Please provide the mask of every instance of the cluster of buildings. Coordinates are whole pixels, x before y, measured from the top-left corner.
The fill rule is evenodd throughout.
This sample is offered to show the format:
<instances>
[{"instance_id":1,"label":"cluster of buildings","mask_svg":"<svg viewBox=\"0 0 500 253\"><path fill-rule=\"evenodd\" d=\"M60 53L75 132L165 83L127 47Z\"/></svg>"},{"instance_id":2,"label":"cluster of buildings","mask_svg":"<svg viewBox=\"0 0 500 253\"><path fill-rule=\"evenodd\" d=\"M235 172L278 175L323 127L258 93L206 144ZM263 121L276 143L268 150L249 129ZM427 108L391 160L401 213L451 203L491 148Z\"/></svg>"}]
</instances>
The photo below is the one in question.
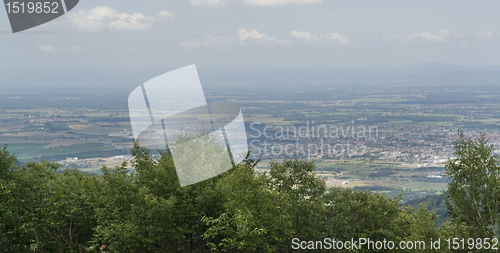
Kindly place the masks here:
<instances>
[{"instance_id":1,"label":"cluster of buildings","mask_svg":"<svg viewBox=\"0 0 500 253\"><path fill-rule=\"evenodd\" d=\"M130 161L133 159L132 155L118 155L120 156L102 157L94 158L80 159L77 157L71 157L57 162L65 168L77 168L82 169L88 171L99 170L103 166L112 167L120 165L123 161Z\"/></svg>"},{"instance_id":2,"label":"cluster of buildings","mask_svg":"<svg viewBox=\"0 0 500 253\"><path fill-rule=\"evenodd\" d=\"M294 157L318 159L324 158L333 159L381 159L391 161L410 163L419 163L423 166L432 166L441 164L447 161L453 154L453 141L458 139L457 131L446 129L442 127L419 127L393 126L388 124L381 127L377 134L377 138L359 138L356 134L342 135L338 138L323 138L323 136L315 138L295 138L288 136L276 136L271 134L264 140L258 139L249 139L251 152L264 159L276 159ZM492 144L500 143L500 134L495 132L491 133L486 132L487 137ZM477 132L467 132L466 135L474 137L480 134Z\"/></svg>"}]
</instances>

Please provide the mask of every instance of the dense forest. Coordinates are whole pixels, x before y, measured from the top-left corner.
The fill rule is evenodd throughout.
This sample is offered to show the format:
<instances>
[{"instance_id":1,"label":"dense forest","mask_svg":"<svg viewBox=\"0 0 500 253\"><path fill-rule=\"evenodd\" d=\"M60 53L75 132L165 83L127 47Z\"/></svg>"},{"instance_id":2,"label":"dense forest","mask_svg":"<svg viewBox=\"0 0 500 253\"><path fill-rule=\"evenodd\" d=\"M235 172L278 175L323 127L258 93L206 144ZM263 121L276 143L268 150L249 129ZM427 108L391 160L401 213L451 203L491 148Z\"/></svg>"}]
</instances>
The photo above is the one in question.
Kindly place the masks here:
<instances>
[{"instance_id":1,"label":"dense forest","mask_svg":"<svg viewBox=\"0 0 500 253\"><path fill-rule=\"evenodd\" d=\"M61 170L59 164L46 161L19 164L5 146L0 152L0 252L306 252L318 243L304 244L304 248L294 247L293 241L321 241L325 238L348 241L366 238L375 241L425 241L426 249L420 252L461 252L482 251L486 246L486 238L498 238L498 223L500 211L499 158L492 153L493 148L483 136L472 140L461 135L455 146L455 157L447 163L447 174L451 179L444 200L429 198L428 203L443 210L444 206L450 218L436 224L439 217L424 205L412 207L403 204L400 198L392 198L366 191L336 188L326 189L324 180L315 176L315 165L313 161L301 160L287 160L272 162L267 173L255 173L254 168L258 162L248 158L220 176L189 186L180 187L172 158L168 151L154 157L149 150L136 146L130 151L135 158L131 165L135 170L127 170L127 164L114 168L102 168L103 176L82 173L77 170ZM465 238L464 250L449 250L445 243L448 238ZM441 239L441 249L430 250L430 242ZM362 252L387 252L387 249L369 249L365 248L351 251ZM480 243L476 241L471 251L469 238L482 238Z\"/></svg>"}]
</instances>

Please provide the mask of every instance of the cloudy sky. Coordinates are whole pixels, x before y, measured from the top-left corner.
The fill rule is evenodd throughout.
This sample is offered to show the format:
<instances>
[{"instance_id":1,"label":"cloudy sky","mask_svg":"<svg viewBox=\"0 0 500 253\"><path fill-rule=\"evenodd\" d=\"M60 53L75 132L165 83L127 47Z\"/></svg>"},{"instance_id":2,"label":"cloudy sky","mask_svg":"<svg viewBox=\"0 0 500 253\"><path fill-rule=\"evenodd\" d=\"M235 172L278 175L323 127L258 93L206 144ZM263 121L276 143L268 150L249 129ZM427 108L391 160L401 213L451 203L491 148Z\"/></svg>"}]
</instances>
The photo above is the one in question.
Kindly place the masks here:
<instances>
[{"instance_id":1,"label":"cloudy sky","mask_svg":"<svg viewBox=\"0 0 500 253\"><path fill-rule=\"evenodd\" d=\"M28 31L12 34L5 10L0 10L0 68L175 68L195 63L200 67L256 67L396 65L433 62L463 65L500 65L500 33L499 20L500 1L488 0L481 1L461 0L234 0L179 0L173 1L151 0L132 1L114 0L80 0L79 4L67 14L51 22Z\"/></svg>"}]
</instances>

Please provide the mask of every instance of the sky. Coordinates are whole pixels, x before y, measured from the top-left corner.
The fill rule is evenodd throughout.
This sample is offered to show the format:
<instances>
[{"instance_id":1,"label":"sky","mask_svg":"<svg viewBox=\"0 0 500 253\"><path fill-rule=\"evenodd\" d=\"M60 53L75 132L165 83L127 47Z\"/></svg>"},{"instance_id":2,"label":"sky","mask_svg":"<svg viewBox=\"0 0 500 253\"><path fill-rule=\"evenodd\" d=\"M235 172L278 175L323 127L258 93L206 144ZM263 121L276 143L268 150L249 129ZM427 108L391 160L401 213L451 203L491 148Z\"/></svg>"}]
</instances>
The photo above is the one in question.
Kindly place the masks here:
<instances>
[{"instance_id":1,"label":"sky","mask_svg":"<svg viewBox=\"0 0 500 253\"><path fill-rule=\"evenodd\" d=\"M80 0L79 4L67 14L41 26L15 34L11 32L6 12L0 9L0 69L36 68L92 68L107 69L176 68L194 64L200 67L235 68L258 67L372 66L385 65L397 66L408 64L435 62L459 65L477 65L500 66L500 60L500 14L500 1L444 0L237 0L179 0L173 1L151 0L132 1L116 0Z\"/></svg>"}]
</instances>

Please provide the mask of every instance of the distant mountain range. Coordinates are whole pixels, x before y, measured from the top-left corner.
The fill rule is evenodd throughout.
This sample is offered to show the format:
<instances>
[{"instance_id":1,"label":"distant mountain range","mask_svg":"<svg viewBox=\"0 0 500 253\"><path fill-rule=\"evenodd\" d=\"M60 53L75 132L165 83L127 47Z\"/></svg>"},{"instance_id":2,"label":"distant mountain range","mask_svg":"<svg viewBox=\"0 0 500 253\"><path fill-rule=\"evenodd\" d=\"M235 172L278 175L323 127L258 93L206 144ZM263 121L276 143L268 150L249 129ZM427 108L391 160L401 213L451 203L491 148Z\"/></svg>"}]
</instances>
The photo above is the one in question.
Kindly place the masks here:
<instances>
[{"instance_id":1,"label":"distant mountain range","mask_svg":"<svg viewBox=\"0 0 500 253\"><path fill-rule=\"evenodd\" d=\"M410 64L399 66L330 67L326 66L310 67L243 68L199 68L199 73L202 84L206 87L250 85L267 85L275 85L279 86L286 85L336 84L365 85L373 84L402 85L426 84L447 85L460 84L464 85L483 84L495 84L500 82L500 66L465 66L436 63L427 63L423 64ZM93 93L97 91L102 93L115 92L130 93L137 85L172 69L163 69L26 69L0 69L0 92L60 93Z\"/></svg>"}]
</instances>

